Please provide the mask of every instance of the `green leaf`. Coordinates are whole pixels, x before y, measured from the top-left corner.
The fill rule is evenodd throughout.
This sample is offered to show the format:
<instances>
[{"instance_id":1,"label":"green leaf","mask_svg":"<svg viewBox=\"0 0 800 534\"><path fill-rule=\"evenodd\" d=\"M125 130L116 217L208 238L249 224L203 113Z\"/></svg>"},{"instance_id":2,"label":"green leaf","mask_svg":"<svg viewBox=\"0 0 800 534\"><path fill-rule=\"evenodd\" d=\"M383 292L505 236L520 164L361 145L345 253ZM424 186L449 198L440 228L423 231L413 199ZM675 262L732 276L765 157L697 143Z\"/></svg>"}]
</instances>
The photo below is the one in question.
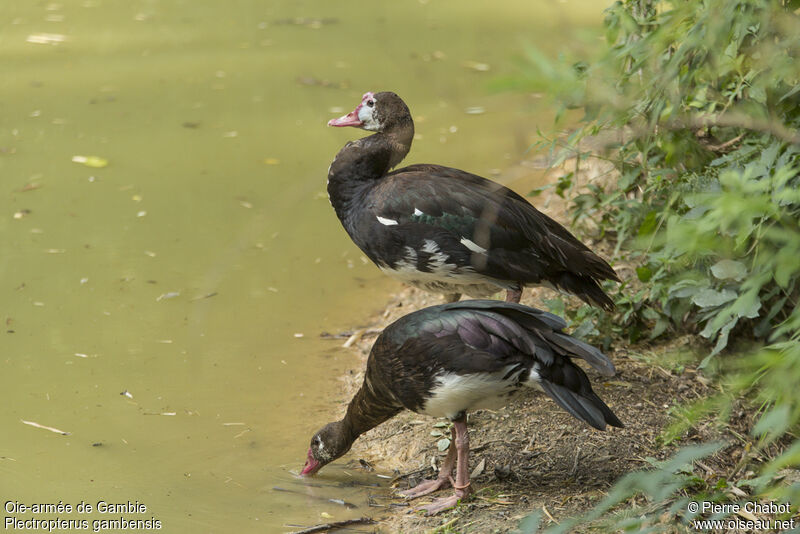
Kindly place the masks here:
<instances>
[{"instance_id":1,"label":"green leaf","mask_svg":"<svg viewBox=\"0 0 800 534\"><path fill-rule=\"evenodd\" d=\"M591 319L586 319L570 334L579 339L584 339L588 336L593 335L599 335L599 332Z\"/></svg>"},{"instance_id":2,"label":"green leaf","mask_svg":"<svg viewBox=\"0 0 800 534\"><path fill-rule=\"evenodd\" d=\"M702 308L717 307L733 300L737 297L737 293L731 290L725 289L718 291L711 288L707 288L699 291L692 297L692 302L696 305Z\"/></svg>"},{"instance_id":3,"label":"green leaf","mask_svg":"<svg viewBox=\"0 0 800 534\"><path fill-rule=\"evenodd\" d=\"M732 279L736 281L740 281L747 275L747 268L744 263L735 260L723 259L718 262L711 267L711 271L714 276L719 279Z\"/></svg>"},{"instance_id":4,"label":"green leaf","mask_svg":"<svg viewBox=\"0 0 800 534\"><path fill-rule=\"evenodd\" d=\"M565 315L565 304L563 300L559 298L554 299L543 299L543 302L547 308L549 312L562 317Z\"/></svg>"},{"instance_id":5,"label":"green leaf","mask_svg":"<svg viewBox=\"0 0 800 534\"><path fill-rule=\"evenodd\" d=\"M800 84L796 84L792 89L787 92L780 98L779 103L783 101L785 99L790 97L800 91Z\"/></svg>"},{"instance_id":6,"label":"green leaf","mask_svg":"<svg viewBox=\"0 0 800 534\"><path fill-rule=\"evenodd\" d=\"M645 217L640 226L638 230L638 236L643 237L652 234L657 226L656 213L655 211L650 211Z\"/></svg>"},{"instance_id":7,"label":"green leaf","mask_svg":"<svg viewBox=\"0 0 800 534\"><path fill-rule=\"evenodd\" d=\"M739 296L735 303L730 307L730 311L738 317L742 318L754 318L758 317L762 304L757 290L751 290Z\"/></svg>"},{"instance_id":8,"label":"green leaf","mask_svg":"<svg viewBox=\"0 0 800 534\"><path fill-rule=\"evenodd\" d=\"M791 422L790 417L790 407L787 405L779 405L763 414L751 431L754 436L765 435L770 442L782 434L787 429Z\"/></svg>"},{"instance_id":9,"label":"green leaf","mask_svg":"<svg viewBox=\"0 0 800 534\"><path fill-rule=\"evenodd\" d=\"M636 272L638 279L642 282L647 282L651 279L653 274L650 268L646 266L641 266L636 268Z\"/></svg>"}]
</instances>

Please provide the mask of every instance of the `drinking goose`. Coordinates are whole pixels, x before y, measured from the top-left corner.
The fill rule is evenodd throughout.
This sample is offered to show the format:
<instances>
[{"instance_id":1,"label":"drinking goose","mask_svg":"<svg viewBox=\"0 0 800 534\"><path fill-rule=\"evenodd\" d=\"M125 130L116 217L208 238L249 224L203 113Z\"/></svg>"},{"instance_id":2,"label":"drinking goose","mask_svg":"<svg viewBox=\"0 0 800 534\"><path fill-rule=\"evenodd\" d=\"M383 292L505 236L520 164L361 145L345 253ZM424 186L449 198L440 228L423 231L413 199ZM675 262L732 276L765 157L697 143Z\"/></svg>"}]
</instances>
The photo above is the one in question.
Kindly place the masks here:
<instances>
[{"instance_id":1,"label":"drinking goose","mask_svg":"<svg viewBox=\"0 0 800 534\"><path fill-rule=\"evenodd\" d=\"M489 300L468 300L423 309L405 316L388 326L376 340L368 358L363 384L350 402L343 419L328 424L313 435L301 475L312 475L325 465L345 454L360 435L406 409L423 414L450 419L453 423L451 444L437 479L423 482L403 494L409 498L416 498L450 485L455 493L420 509L432 514L454 506L471 493L468 466L468 440L466 417L467 411L500 405L524 386L539 387L570 414L597 429L604 430L607 425L624 426L611 410L594 392L584 371L572 362L570 358L581 358L606 377L614 374L612 361L597 349L564 333L565 321L549 313L514 303ZM455 466L455 481L450 477Z\"/></svg>"}]
</instances>

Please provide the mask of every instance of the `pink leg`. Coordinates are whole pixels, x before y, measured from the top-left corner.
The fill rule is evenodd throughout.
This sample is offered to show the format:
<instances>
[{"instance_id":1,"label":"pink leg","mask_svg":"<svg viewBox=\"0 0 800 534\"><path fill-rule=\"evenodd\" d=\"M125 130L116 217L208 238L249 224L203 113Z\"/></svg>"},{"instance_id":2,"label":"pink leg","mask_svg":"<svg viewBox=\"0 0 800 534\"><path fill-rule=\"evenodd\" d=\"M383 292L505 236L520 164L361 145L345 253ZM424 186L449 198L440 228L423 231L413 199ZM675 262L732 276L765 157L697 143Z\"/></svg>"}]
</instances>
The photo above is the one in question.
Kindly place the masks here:
<instances>
[{"instance_id":1,"label":"pink leg","mask_svg":"<svg viewBox=\"0 0 800 534\"><path fill-rule=\"evenodd\" d=\"M456 461L456 447L455 443L456 439L455 428L451 429L451 443L444 461L440 469L437 479L424 481L414 487L400 493L400 495L410 500L426 495L442 488L446 488L451 485L452 475L452 471Z\"/></svg>"},{"instance_id":2,"label":"pink leg","mask_svg":"<svg viewBox=\"0 0 800 534\"><path fill-rule=\"evenodd\" d=\"M470 487L468 461L469 451L469 443L468 432L466 424L466 415L454 421L455 442L457 455L456 476L456 480L452 484L455 490L453 496L436 500L429 505L418 508L425 511L427 515L433 515L445 510L455 507L459 502L467 498L472 492Z\"/></svg>"},{"instance_id":3,"label":"pink leg","mask_svg":"<svg viewBox=\"0 0 800 534\"><path fill-rule=\"evenodd\" d=\"M507 290L506 297L505 301L508 302L519 303L522 295L522 289L517 290Z\"/></svg>"}]
</instances>

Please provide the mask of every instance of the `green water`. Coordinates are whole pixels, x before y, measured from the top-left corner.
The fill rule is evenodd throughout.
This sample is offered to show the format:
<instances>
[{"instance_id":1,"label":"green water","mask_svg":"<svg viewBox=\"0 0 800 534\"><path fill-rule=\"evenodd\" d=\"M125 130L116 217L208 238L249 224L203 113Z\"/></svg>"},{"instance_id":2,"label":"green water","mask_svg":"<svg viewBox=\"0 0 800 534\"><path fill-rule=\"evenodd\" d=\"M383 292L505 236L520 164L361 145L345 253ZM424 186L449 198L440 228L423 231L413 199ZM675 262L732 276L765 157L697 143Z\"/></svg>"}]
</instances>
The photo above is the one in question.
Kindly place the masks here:
<instances>
[{"instance_id":1,"label":"green water","mask_svg":"<svg viewBox=\"0 0 800 534\"><path fill-rule=\"evenodd\" d=\"M514 58L526 40L556 51L574 29L596 25L600 7L592 2L469 1L393 2L112 0L4 1L0 9L0 238L0 399L0 499L8 504L2 517L88 519L158 519L165 532L271 532L380 512L367 506L367 493L385 504L386 489L361 487L382 479L345 468L345 458L310 482L296 478L312 431L342 413L339 377L360 364L339 342L319 338L320 331L338 332L365 323L397 286L364 260L339 225L325 195L326 168L338 148L362 132L325 128L326 120L352 110L365 90L395 90L412 106L419 135L408 161L450 164L485 175L521 159L538 126L548 128L552 116L544 101L531 95L488 92L488 81L513 71ZM13 511L15 504L101 502L145 504L146 512L41 514ZM76 156L96 156L104 167L91 167L72 160ZM343 499L359 506L351 510L327 499ZM68 432L64 436L25 421Z\"/></svg>"}]
</instances>

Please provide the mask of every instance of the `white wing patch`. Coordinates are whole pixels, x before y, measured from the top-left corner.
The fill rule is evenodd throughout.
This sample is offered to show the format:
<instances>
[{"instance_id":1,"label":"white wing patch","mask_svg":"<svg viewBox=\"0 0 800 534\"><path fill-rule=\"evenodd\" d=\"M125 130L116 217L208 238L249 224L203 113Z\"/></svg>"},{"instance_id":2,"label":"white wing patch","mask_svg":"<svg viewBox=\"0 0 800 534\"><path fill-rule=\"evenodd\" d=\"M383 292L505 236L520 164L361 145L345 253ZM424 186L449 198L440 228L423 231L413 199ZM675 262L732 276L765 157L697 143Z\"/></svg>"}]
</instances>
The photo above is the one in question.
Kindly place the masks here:
<instances>
[{"instance_id":1,"label":"white wing patch","mask_svg":"<svg viewBox=\"0 0 800 534\"><path fill-rule=\"evenodd\" d=\"M439 245L435 241L428 239L426 239L422 248L422 252L427 252L425 253L433 254L437 253L440 249Z\"/></svg>"},{"instance_id":2,"label":"white wing patch","mask_svg":"<svg viewBox=\"0 0 800 534\"><path fill-rule=\"evenodd\" d=\"M486 254L487 250L470 240L463 236L460 242L462 244L470 250L477 253L482 254Z\"/></svg>"},{"instance_id":3,"label":"white wing patch","mask_svg":"<svg viewBox=\"0 0 800 534\"><path fill-rule=\"evenodd\" d=\"M421 216L425 214L422 211L415 207L414 210L414 216Z\"/></svg>"},{"instance_id":4,"label":"white wing patch","mask_svg":"<svg viewBox=\"0 0 800 534\"><path fill-rule=\"evenodd\" d=\"M382 224L387 226L396 225L398 224L398 221L378 216L376 216L377 220Z\"/></svg>"},{"instance_id":5,"label":"white wing patch","mask_svg":"<svg viewBox=\"0 0 800 534\"><path fill-rule=\"evenodd\" d=\"M456 268L455 264L446 263L450 256L443 252L442 252L439 246L434 240L426 239L423 244L422 251L431 255L428 263L428 267L433 272L440 275L446 273L447 276L452 276L453 272Z\"/></svg>"}]
</instances>

